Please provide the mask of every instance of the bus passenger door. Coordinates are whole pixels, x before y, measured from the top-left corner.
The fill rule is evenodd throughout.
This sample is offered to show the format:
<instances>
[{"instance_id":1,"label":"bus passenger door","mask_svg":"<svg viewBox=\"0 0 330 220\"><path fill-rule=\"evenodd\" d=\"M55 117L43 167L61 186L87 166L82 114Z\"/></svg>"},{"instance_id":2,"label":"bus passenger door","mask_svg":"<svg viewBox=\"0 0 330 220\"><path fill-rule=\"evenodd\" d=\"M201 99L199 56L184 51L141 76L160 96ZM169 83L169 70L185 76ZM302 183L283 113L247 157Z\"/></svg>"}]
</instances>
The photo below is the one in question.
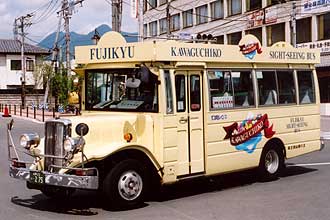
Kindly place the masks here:
<instances>
[{"instance_id":1,"label":"bus passenger door","mask_svg":"<svg viewBox=\"0 0 330 220\"><path fill-rule=\"evenodd\" d=\"M177 121L178 147L178 176L193 174L204 172L204 150L203 123L202 78L201 72L193 71L178 71L175 76Z\"/></svg>"}]
</instances>

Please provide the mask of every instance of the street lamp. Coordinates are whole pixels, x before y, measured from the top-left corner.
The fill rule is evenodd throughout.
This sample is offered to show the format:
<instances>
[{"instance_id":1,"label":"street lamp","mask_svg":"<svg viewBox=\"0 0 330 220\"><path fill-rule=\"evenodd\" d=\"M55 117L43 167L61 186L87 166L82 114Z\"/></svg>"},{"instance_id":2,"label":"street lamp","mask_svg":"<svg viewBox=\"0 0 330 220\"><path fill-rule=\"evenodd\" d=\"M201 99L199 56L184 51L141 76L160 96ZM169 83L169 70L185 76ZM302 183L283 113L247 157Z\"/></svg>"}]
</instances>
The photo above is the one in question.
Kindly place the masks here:
<instances>
[{"instance_id":1,"label":"street lamp","mask_svg":"<svg viewBox=\"0 0 330 220\"><path fill-rule=\"evenodd\" d=\"M98 29L95 29L93 37L91 39L94 45L96 45L100 39L100 36L97 30Z\"/></svg>"}]
</instances>

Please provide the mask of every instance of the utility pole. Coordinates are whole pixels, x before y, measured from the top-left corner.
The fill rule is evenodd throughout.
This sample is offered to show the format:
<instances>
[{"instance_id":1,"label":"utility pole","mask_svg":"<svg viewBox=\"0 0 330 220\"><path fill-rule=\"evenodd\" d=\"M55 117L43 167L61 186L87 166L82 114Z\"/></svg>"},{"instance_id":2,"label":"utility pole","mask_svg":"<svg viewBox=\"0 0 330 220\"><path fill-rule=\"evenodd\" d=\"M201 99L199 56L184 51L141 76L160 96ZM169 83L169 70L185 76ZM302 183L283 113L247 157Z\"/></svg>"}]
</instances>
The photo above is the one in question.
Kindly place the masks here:
<instances>
[{"instance_id":1,"label":"utility pole","mask_svg":"<svg viewBox=\"0 0 330 220\"><path fill-rule=\"evenodd\" d=\"M19 35L21 36L21 67L22 71L21 82L21 101L22 107L24 110L25 106L25 102L26 94L25 88L26 80L26 67L24 51L24 43L26 34L25 31L25 27L27 27L31 25L31 22L28 20L34 15L32 14L27 14L27 15L16 18L14 22L15 27L14 28L14 34L16 34L15 38L17 38L18 28L20 31ZM19 24L16 23L20 22L19 23Z\"/></svg>"},{"instance_id":2,"label":"utility pole","mask_svg":"<svg viewBox=\"0 0 330 220\"><path fill-rule=\"evenodd\" d=\"M73 13L74 7L74 6L78 4L83 4L81 3L85 0L72 0L70 1L66 0L62 0L62 9L57 13L62 13L64 21L65 36L66 46L66 63L67 75L69 78L71 71L70 52L70 34L69 21Z\"/></svg>"},{"instance_id":3,"label":"utility pole","mask_svg":"<svg viewBox=\"0 0 330 220\"><path fill-rule=\"evenodd\" d=\"M171 26L169 25L171 25L171 21L170 8L170 2L169 0L167 1L166 12L167 28L167 37L170 37L171 33L171 29L170 31Z\"/></svg>"},{"instance_id":4,"label":"utility pole","mask_svg":"<svg viewBox=\"0 0 330 220\"><path fill-rule=\"evenodd\" d=\"M295 0L292 4L292 8L291 21L291 42L294 48L295 46L296 48L296 35L297 37L296 30L296 13L297 15L296 7L296 3Z\"/></svg>"},{"instance_id":5,"label":"utility pole","mask_svg":"<svg viewBox=\"0 0 330 220\"><path fill-rule=\"evenodd\" d=\"M112 30L118 32L122 31L121 30L122 14L122 0L112 0Z\"/></svg>"}]
</instances>

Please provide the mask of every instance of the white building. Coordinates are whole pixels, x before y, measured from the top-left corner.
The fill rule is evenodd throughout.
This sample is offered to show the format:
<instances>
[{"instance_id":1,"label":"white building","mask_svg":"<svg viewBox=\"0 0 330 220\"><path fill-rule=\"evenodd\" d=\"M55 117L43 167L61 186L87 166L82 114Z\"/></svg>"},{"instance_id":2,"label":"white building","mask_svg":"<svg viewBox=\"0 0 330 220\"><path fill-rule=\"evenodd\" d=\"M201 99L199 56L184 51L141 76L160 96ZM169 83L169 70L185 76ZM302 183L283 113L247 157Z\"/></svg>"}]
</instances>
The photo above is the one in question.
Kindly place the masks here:
<instances>
[{"instance_id":1,"label":"white building","mask_svg":"<svg viewBox=\"0 0 330 220\"><path fill-rule=\"evenodd\" d=\"M0 90L17 90L21 88L23 76L22 72L21 57L21 45L20 41L14 40L6 40L0 39ZM40 88L36 88L34 76L35 66L43 62L43 57L51 54L46 50L42 48L28 44L25 44L24 49L26 61L26 72L25 76L27 89L42 89Z\"/></svg>"},{"instance_id":2,"label":"white building","mask_svg":"<svg viewBox=\"0 0 330 220\"><path fill-rule=\"evenodd\" d=\"M269 46L276 42L281 41L292 42L293 36L293 28L291 25L292 18L296 16L296 37L297 47L321 48L321 63L317 69L319 80L322 104L321 109L321 114L330 115L330 104L330 0L306 0L300 1L266 0L200 0L196 1L182 0L143 0L143 21L140 28L143 32L144 40L167 38L167 17L169 17L171 35L195 36L197 34L210 34L216 39L217 43L232 44L237 44L243 35L251 33L259 39L263 46Z\"/></svg>"}]
</instances>

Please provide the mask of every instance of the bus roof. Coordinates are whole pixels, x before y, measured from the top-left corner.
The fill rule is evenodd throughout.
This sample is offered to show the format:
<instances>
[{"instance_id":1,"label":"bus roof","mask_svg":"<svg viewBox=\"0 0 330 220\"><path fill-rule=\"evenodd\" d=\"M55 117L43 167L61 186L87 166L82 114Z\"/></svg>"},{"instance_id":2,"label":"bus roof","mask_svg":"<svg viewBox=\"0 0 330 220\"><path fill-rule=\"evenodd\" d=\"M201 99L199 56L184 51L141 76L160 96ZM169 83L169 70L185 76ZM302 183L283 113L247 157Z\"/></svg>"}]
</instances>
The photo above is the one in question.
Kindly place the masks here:
<instances>
[{"instance_id":1,"label":"bus roof","mask_svg":"<svg viewBox=\"0 0 330 220\"><path fill-rule=\"evenodd\" d=\"M239 63L252 64L256 63L283 64L308 64L312 65L320 63L320 53L318 49L296 48L285 42L279 42L270 47L262 47L258 39L252 35L245 35L241 40L238 45L226 45L199 43L190 43L171 40L163 41L155 41L127 43L123 36L116 32L108 32L102 36L97 45L79 46L75 48L76 63L86 65L86 64L127 63L157 62L158 61L163 62L167 61L180 62L188 62L192 63L196 62L211 63Z\"/></svg>"}]
</instances>

